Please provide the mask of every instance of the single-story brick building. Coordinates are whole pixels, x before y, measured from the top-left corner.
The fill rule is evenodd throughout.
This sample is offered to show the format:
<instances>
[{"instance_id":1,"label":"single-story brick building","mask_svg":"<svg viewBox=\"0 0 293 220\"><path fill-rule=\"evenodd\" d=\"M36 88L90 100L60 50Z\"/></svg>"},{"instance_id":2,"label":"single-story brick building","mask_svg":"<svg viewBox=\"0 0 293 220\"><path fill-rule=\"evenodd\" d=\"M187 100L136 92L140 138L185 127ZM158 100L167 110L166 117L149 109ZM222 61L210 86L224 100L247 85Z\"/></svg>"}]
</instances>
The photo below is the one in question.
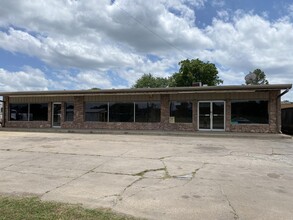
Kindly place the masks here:
<instances>
[{"instance_id":1,"label":"single-story brick building","mask_svg":"<svg viewBox=\"0 0 293 220\"><path fill-rule=\"evenodd\" d=\"M90 129L128 129L198 131L222 131L245 132L278 133L281 129L281 110L280 97L291 89L292 84L277 84L273 85L260 85L218 86L185 87L165 88L121 89L100 90L52 91L14 92L0 92L0 96L3 96L3 126L13 128L60 128L71 129L75 128Z\"/></svg>"}]
</instances>

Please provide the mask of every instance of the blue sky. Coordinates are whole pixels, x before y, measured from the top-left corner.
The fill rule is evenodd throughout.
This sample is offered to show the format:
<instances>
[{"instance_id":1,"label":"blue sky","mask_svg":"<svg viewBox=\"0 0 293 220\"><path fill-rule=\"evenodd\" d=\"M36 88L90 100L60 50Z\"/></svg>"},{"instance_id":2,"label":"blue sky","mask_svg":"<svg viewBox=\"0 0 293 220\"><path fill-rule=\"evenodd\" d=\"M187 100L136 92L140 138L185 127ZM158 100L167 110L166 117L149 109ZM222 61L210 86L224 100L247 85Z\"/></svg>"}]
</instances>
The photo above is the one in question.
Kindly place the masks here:
<instances>
[{"instance_id":1,"label":"blue sky","mask_svg":"<svg viewBox=\"0 0 293 220\"><path fill-rule=\"evenodd\" d=\"M293 83L293 2L288 0L135 0L49 0L28 1L18 0L9 1L0 0L0 91L38 90L88 89L93 87L106 88L128 88L144 73L151 73L157 76L169 76L178 70L178 62L184 59L199 59L215 63L218 69L220 77L224 80L224 85L238 85L243 84L245 75L257 68L264 70L270 83ZM293 92L289 92L284 98L293 101Z\"/></svg>"}]
</instances>

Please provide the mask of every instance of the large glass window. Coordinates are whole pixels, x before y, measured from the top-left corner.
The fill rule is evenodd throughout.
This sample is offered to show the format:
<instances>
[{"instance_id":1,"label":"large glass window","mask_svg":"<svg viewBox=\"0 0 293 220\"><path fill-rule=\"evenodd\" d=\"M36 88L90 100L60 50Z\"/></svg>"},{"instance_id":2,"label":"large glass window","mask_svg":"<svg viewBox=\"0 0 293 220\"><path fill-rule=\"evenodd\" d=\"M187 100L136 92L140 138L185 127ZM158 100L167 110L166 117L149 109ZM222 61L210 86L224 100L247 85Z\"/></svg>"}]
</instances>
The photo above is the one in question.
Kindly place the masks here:
<instances>
[{"instance_id":1,"label":"large glass window","mask_svg":"<svg viewBox=\"0 0 293 220\"><path fill-rule=\"evenodd\" d=\"M65 121L73 121L74 119L74 104L72 103L65 103Z\"/></svg>"},{"instance_id":2,"label":"large glass window","mask_svg":"<svg viewBox=\"0 0 293 220\"><path fill-rule=\"evenodd\" d=\"M192 123L192 102L184 102L172 101L170 104L170 117L174 117L175 123L179 122L180 123Z\"/></svg>"},{"instance_id":3,"label":"large glass window","mask_svg":"<svg viewBox=\"0 0 293 220\"><path fill-rule=\"evenodd\" d=\"M43 103L39 104L30 104L29 108L30 116L30 120L33 121L47 121L48 119L48 104L46 103Z\"/></svg>"},{"instance_id":4,"label":"large glass window","mask_svg":"<svg viewBox=\"0 0 293 220\"><path fill-rule=\"evenodd\" d=\"M108 103L94 103L89 102L85 103L85 121L90 121L107 122L108 120Z\"/></svg>"},{"instance_id":5,"label":"large glass window","mask_svg":"<svg viewBox=\"0 0 293 220\"><path fill-rule=\"evenodd\" d=\"M160 102L136 102L135 105L135 121L138 122L160 122L160 113L161 115L160 106Z\"/></svg>"},{"instance_id":6,"label":"large glass window","mask_svg":"<svg viewBox=\"0 0 293 220\"><path fill-rule=\"evenodd\" d=\"M10 104L10 120L23 121L28 121L28 104Z\"/></svg>"},{"instance_id":7,"label":"large glass window","mask_svg":"<svg viewBox=\"0 0 293 220\"><path fill-rule=\"evenodd\" d=\"M250 123L259 124L268 124L269 119L268 114L268 101L232 101L231 104L231 123L234 124L252 124Z\"/></svg>"},{"instance_id":8,"label":"large glass window","mask_svg":"<svg viewBox=\"0 0 293 220\"><path fill-rule=\"evenodd\" d=\"M46 103L39 103L37 104L10 104L10 109L9 107L10 115L10 120L23 121L47 121L48 119L48 104Z\"/></svg>"},{"instance_id":9,"label":"large glass window","mask_svg":"<svg viewBox=\"0 0 293 220\"><path fill-rule=\"evenodd\" d=\"M109 121L112 122L134 122L134 103L110 103L109 106Z\"/></svg>"}]
</instances>

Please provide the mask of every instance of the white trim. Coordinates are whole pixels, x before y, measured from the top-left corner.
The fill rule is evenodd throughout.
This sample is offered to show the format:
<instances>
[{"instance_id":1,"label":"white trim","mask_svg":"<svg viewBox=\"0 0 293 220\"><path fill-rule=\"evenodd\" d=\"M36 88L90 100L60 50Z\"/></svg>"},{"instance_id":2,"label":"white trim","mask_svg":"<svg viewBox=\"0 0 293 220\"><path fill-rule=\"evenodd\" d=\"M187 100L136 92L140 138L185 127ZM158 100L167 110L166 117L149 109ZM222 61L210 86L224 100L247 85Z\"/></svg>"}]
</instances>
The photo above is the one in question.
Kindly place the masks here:
<instances>
[{"instance_id":1,"label":"white trim","mask_svg":"<svg viewBox=\"0 0 293 220\"><path fill-rule=\"evenodd\" d=\"M54 105L56 104L60 104L61 106L61 110L59 111L63 112L61 111L62 109L62 103L60 102L53 102L52 105L52 128L61 128L61 121L60 122L60 126L54 126ZM60 120L61 120L61 116L60 115Z\"/></svg>"},{"instance_id":2,"label":"white trim","mask_svg":"<svg viewBox=\"0 0 293 220\"><path fill-rule=\"evenodd\" d=\"M225 131L226 127L226 102L223 100L211 100L209 101L198 101L197 106L197 129L200 131ZM213 129L213 107L212 103L214 103L215 102L223 102L224 104L224 128L222 129ZM200 129L199 126L200 122L199 120L200 114L199 107L200 103L210 103L210 129Z\"/></svg>"}]
</instances>

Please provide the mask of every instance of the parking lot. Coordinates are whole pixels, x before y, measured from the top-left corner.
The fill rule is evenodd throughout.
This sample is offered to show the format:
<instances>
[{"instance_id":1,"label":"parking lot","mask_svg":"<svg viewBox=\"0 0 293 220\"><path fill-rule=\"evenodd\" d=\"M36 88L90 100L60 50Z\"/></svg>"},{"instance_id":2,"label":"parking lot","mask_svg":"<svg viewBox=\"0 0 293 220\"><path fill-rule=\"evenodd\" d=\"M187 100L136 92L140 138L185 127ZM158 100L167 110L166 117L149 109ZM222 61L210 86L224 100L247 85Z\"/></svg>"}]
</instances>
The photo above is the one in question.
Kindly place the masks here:
<instances>
[{"instance_id":1,"label":"parking lot","mask_svg":"<svg viewBox=\"0 0 293 220\"><path fill-rule=\"evenodd\" d=\"M0 131L0 193L7 195L38 196L43 200L82 204L86 207L95 208L103 207L138 217L152 219L293 219L293 139L275 138L268 135L257 138L224 136L220 137L207 136L133 135L61 133L49 133Z\"/></svg>"}]
</instances>

